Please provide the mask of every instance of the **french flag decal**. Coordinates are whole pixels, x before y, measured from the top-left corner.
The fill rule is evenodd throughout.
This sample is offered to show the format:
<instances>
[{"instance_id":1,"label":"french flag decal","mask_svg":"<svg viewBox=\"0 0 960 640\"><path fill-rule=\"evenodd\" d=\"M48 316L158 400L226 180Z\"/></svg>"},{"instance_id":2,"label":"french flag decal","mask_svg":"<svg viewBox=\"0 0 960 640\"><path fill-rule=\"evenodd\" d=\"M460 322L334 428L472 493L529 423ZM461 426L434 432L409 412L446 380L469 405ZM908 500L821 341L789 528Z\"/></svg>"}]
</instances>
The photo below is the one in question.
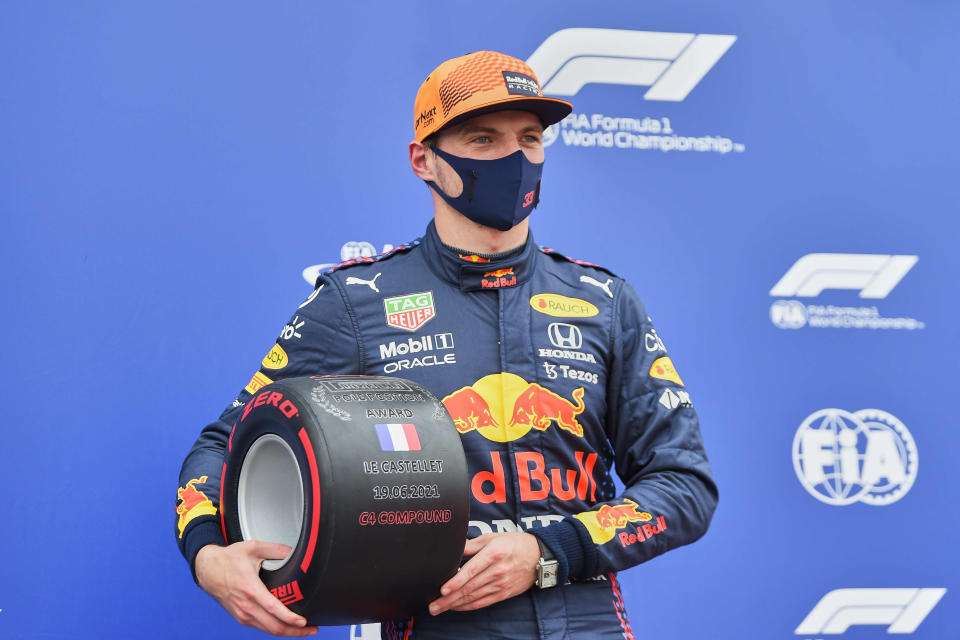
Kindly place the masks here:
<instances>
[{"instance_id":1,"label":"french flag decal","mask_svg":"<svg viewBox=\"0 0 960 640\"><path fill-rule=\"evenodd\" d=\"M421 446L418 434L414 425L407 423L401 424L375 424L381 448L384 451L417 451L421 450Z\"/></svg>"}]
</instances>

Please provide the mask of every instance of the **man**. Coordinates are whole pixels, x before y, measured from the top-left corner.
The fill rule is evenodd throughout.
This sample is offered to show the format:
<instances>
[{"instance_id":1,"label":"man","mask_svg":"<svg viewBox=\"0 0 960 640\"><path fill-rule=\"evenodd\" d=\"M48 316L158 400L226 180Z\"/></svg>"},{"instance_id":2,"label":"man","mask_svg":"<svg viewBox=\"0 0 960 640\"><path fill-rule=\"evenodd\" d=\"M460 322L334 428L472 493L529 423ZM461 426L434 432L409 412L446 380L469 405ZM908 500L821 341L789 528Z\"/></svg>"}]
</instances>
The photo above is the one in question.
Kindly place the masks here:
<instances>
[{"instance_id":1,"label":"man","mask_svg":"<svg viewBox=\"0 0 960 640\"><path fill-rule=\"evenodd\" d=\"M605 269L534 246L527 217L538 203L543 159L542 131L571 112L570 103L543 97L533 71L521 60L493 52L479 52L444 62L424 82L417 95L409 156L413 173L429 185L435 215L424 237L382 256L343 263L320 278L313 294L299 307L278 342L289 362L279 371L267 362L224 415L204 430L181 470L181 485L215 498L229 426L260 383L281 377L321 374L393 374L419 381L443 399L461 435L471 478L471 513L465 563L423 615L382 625L385 638L632 638L615 572L700 538L708 527L717 499L691 399L633 289ZM178 540L199 584L240 621L279 635L305 635L315 631L267 592L256 574L263 559L285 557L288 547L255 540L225 546L216 517L216 503L210 498L203 509L179 507ZM451 357L414 362L379 346L428 334L448 334ZM386 302L425 292L431 309L414 323L390 317ZM626 488L617 496L611 474L614 465Z\"/></svg>"}]
</instances>

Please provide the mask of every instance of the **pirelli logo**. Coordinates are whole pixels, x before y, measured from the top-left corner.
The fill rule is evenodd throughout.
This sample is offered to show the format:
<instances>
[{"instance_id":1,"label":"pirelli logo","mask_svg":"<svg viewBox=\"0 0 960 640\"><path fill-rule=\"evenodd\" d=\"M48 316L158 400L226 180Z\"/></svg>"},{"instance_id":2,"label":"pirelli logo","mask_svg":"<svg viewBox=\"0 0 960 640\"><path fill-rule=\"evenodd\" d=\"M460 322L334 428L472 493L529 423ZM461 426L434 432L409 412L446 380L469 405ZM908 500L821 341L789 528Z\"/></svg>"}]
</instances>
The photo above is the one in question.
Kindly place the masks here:
<instances>
[{"instance_id":1,"label":"pirelli logo","mask_svg":"<svg viewBox=\"0 0 960 640\"><path fill-rule=\"evenodd\" d=\"M253 376L248 384L246 385L245 389L249 394L254 394L262 388L272 383L274 381L262 373L258 371Z\"/></svg>"},{"instance_id":2,"label":"pirelli logo","mask_svg":"<svg viewBox=\"0 0 960 640\"><path fill-rule=\"evenodd\" d=\"M271 593L281 602L286 605L302 600L303 596L299 587L298 582L295 580L289 583L270 590Z\"/></svg>"}]
</instances>

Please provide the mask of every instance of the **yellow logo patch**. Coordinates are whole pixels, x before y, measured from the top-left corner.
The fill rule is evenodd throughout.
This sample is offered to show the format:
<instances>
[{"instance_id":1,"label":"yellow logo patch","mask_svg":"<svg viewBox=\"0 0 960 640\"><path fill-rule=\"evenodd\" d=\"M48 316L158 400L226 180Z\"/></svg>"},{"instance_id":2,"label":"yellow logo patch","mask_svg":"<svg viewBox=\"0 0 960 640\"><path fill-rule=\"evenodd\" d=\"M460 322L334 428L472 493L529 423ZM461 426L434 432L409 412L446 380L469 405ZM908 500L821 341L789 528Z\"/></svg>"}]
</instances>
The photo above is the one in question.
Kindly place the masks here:
<instances>
[{"instance_id":1,"label":"yellow logo patch","mask_svg":"<svg viewBox=\"0 0 960 640\"><path fill-rule=\"evenodd\" d=\"M575 317L582 318L596 316L598 312L598 308L585 300L563 296L558 294L537 294L530 298L530 304L533 309L544 314L555 317Z\"/></svg>"},{"instance_id":2,"label":"yellow logo patch","mask_svg":"<svg viewBox=\"0 0 960 640\"><path fill-rule=\"evenodd\" d=\"M653 517L650 513L638 510L638 504L626 497L623 503L618 505L602 505L599 510L583 512L575 515L584 525L590 534L592 540L597 544L605 544L616 536L617 530L625 528L628 523L647 522L651 521Z\"/></svg>"},{"instance_id":3,"label":"yellow logo patch","mask_svg":"<svg viewBox=\"0 0 960 640\"><path fill-rule=\"evenodd\" d=\"M672 362L669 357L664 356L655 360L650 369L649 374L652 377L670 381L680 385L684 385Z\"/></svg>"},{"instance_id":4,"label":"yellow logo patch","mask_svg":"<svg viewBox=\"0 0 960 640\"><path fill-rule=\"evenodd\" d=\"M248 393L254 394L262 388L274 382L270 378L258 371L253 376L245 388Z\"/></svg>"},{"instance_id":5,"label":"yellow logo patch","mask_svg":"<svg viewBox=\"0 0 960 640\"><path fill-rule=\"evenodd\" d=\"M203 484L208 480L206 475L199 478L191 479L184 487L178 488L178 497L179 503L176 508L179 518L178 522L179 536L181 539L185 529L189 522L202 515L216 515L216 508L203 492L196 488L196 484Z\"/></svg>"},{"instance_id":6,"label":"yellow logo patch","mask_svg":"<svg viewBox=\"0 0 960 640\"><path fill-rule=\"evenodd\" d=\"M288 361L287 355L283 349L279 344L275 344L262 361L262 364L264 368L277 370L282 369L287 365Z\"/></svg>"}]
</instances>

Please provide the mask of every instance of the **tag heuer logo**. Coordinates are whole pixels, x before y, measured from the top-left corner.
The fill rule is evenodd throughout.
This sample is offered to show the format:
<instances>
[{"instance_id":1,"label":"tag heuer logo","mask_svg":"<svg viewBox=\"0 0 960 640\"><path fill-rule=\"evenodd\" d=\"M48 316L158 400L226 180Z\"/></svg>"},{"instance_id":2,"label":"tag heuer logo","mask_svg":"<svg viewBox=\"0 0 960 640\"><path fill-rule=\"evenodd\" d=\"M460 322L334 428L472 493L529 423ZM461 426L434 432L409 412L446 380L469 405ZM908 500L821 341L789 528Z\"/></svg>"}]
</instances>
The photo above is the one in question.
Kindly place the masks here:
<instances>
[{"instance_id":1,"label":"tag heuer logo","mask_svg":"<svg viewBox=\"0 0 960 640\"><path fill-rule=\"evenodd\" d=\"M416 331L436 315L432 292L427 291L384 299L385 312L387 325L393 327L410 331Z\"/></svg>"}]
</instances>

